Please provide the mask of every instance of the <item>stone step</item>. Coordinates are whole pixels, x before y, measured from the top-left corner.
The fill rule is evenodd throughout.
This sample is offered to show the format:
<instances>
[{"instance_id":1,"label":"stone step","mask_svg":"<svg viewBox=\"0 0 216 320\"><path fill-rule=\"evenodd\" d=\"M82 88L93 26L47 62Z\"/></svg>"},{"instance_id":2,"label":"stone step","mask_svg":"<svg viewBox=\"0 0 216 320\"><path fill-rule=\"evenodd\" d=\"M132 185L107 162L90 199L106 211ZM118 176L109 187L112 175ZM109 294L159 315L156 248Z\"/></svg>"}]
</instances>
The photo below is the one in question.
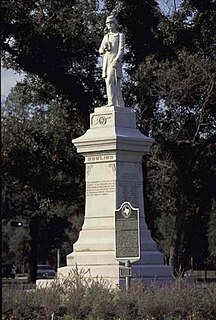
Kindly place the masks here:
<instances>
[{"instance_id":1,"label":"stone step","mask_svg":"<svg viewBox=\"0 0 216 320\"><path fill-rule=\"evenodd\" d=\"M172 268L171 266L163 265L131 265L132 271L132 278L142 279L143 278L150 278L154 279L161 278L172 278ZM119 277L119 265L115 264L114 266L113 264L107 265L95 265L93 264L88 266L84 265L77 265L78 270L81 272L86 272L86 276L99 277L106 278L110 278L114 277L115 278ZM68 267L59 268L58 271L58 276L67 276L70 274L71 270L76 268L76 266L66 266Z\"/></svg>"},{"instance_id":2,"label":"stone step","mask_svg":"<svg viewBox=\"0 0 216 320\"><path fill-rule=\"evenodd\" d=\"M77 251L67 256L67 265L74 266L75 264L82 265L87 265L96 264L100 265L107 264L115 264L116 260L115 257L115 253L113 250L109 251L97 251L93 250L95 251L88 251L84 252L80 251ZM160 265L164 263L163 254L157 251L142 251L141 254L141 258L138 262L134 262L135 264L139 264L141 263L145 265L150 265L154 264L156 265Z\"/></svg>"}]
</instances>

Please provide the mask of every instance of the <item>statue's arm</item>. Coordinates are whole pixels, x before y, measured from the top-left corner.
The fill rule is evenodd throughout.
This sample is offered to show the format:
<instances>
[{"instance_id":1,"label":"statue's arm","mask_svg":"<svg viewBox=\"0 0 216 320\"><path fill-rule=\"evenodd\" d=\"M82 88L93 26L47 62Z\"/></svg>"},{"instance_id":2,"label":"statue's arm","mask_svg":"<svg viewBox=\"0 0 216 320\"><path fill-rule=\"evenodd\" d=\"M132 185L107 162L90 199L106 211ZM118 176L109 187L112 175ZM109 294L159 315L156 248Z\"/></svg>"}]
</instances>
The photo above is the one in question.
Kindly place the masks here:
<instances>
[{"instance_id":1,"label":"statue's arm","mask_svg":"<svg viewBox=\"0 0 216 320\"><path fill-rule=\"evenodd\" d=\"M120 62L121 62L122 59L124 54L125 42L125 35L121 33L119 35L119 45L118 52L116 58L117 61Z\"/></svg>"},{"instance_id":2,"label":"statue's arm","mask_svg":"<svg viewBox=\"0 0 216 320\"><path fill-rule=\"evenodd\" d=\"M106 35L104 36L99 49L99 53L102 55L106 52L105 47L106 39Z\"/></svg>"}]
</instances>

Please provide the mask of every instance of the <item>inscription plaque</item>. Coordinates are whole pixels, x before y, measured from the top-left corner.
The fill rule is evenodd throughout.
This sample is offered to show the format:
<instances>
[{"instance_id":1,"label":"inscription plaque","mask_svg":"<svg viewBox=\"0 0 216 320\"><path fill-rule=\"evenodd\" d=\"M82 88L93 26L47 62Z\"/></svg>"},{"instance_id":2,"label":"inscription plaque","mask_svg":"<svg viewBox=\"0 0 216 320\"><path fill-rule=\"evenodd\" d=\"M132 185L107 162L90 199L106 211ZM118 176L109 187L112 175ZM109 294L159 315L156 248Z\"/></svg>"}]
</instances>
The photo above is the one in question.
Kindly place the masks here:
<instances>
[{"instance_id":1,"label":"inscription plaque","mask_svg":"<svg viewBox=\"0 0 216 320\"><path fill-rule=\"evenodd\" d=\"M121 193L121 198L122 202L126 201L130 202L133 206L138 207L139 207L140 200L140 196L142 193L142 178L139 174L138 166L133 165L123 164L120 171L118 172L117 181L117 190L118 188L120 195Z\"/></svg>"},{"instance_id":2,"label":"inscription plaque","mask_svg":"<svg viewBox=\"0 0 216 320\"><path fill-rule=\"evenodd\" d=\"M123 202L119 209L115 211L115 258L121 260L131 260L136 261L140 259L140 243L139 220L139 208L133 208L129 202Z\"/></svg>"},{"instance_id":3,"label":"inscription plaque","mask_svg":"<svg viewBox=\"0 0 216 320\"><path fill-rule=\"evenodd\" d=\"M115 184L113 180L108 180L106 181L92 181L86 182L86 194L88 197L101 196L105 196L111 193L115 192Z\"/></svg>"}]
</instances>

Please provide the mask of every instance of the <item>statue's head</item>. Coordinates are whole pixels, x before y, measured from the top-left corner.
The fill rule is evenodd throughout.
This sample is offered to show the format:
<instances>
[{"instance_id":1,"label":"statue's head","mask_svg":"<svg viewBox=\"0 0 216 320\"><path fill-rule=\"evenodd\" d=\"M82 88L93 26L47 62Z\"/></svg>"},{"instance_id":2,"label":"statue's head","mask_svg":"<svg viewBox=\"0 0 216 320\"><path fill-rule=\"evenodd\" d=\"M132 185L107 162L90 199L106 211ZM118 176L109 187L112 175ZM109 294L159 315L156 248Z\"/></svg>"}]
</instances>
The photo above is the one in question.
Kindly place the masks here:
<instances>
[{"instance_id":1,"label":"statue's head","mask_svg":"<svg viewBox=\"0 0 216 320\"><path fill-rule=\"evenodd\" d=\"M117 28L117 21L114 15L111 15L107 17L106 20L106 27L109 28L107 29L112 31Z\"/></svg>"}]
</instances>

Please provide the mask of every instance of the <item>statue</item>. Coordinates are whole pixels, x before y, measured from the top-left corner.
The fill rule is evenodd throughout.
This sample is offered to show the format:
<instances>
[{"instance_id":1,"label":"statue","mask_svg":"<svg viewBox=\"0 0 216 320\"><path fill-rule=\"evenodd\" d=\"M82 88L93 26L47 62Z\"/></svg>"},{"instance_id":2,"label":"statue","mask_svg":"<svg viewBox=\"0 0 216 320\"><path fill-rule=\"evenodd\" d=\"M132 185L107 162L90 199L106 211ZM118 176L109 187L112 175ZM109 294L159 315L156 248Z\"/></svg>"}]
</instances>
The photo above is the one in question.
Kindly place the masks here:
<instances>
[{"instance_id":1,"label":"statue","mask_svg":"<svg viewBox=\"0 0 216 320\"><path fill-rule=\"evenodd\" d=\"M107 98L108 98L108 103L106 106L124 107L124 103L121 90L120 83L122 76L123 78L122 69L122 59L124 52L125 40L125 36L117 31L117 22L114 16L111 15L106 18L106 28L108 32L104 37L102 41L101 45L99 49L99 53L103 56L103 68L102 77L105 78Z\"/></svg>"}]
</instances>

